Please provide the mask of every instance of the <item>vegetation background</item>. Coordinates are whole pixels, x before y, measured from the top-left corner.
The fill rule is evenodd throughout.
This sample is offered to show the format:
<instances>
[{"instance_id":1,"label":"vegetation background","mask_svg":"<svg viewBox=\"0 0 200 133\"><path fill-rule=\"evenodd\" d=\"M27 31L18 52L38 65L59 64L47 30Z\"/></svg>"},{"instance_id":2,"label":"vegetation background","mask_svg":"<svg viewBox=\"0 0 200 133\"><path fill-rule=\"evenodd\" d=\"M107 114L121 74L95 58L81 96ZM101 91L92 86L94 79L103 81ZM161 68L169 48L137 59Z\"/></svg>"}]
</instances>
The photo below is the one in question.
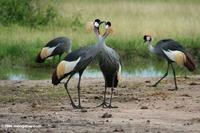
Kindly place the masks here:
<instances>
[{"instance_id":1,"label":"vegetation background","mask_svg":"<svg viewBox=\"0 0 200 133\"><path fill-rule=\"evenodd\" d=\"M140 63L145 66L151 59L157 59L149 53L147 47L143 42L143 34L150 33L154 38L154 43L163 38L172 38L178 41L192 53L197 61L200 59L200 51L199 53L200 43L200 1L198 0L1 0L0 5L0 67L11 67L16 66L35 67L39 66L35 62L36 55L45 44L52 39L61 36L68 36L73 42L73 50L82 46L94 44L96 43L95 33L86 31L86 25L90 22L97 18L111 21L114 32L107 39L107 44L119 52L124 61L128 60L136 66ZM50 62L46 62L44 65L48 66Z\"/></svg>"}]
</instances>

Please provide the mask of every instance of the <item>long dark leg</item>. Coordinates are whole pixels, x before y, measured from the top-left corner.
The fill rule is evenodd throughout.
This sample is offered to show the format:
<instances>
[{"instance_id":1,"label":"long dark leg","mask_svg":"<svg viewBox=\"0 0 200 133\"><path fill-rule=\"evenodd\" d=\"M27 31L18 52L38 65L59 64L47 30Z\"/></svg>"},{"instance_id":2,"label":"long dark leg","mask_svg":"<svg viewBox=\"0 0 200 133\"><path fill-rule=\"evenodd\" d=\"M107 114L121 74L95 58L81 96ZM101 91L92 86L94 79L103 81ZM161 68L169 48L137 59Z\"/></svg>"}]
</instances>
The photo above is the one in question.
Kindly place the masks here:
<instances>
[{"instance_id":1,"label":"long dark leg","mask_svg":"<svg viewBox=\"0 0 200 133\"><path fill-rule=\"evenodd\" d=\"M106 93L107 89L106 80L105 83L105 88L103 101L100 105L96 106L98 107L102 106L103 108L107 107L106 100Z\"/></svg>"},{"instance_id":2,"label":"long dark leg","mask_svg":"<svg viewBox=\"0 0 200 133\"><path fill-rule=\"evenodd\" d=\"M70 75L70 76L66 82L64 86L65 86L66 91L70 99L72 107L74 108L78 108L77 107L73 101L70 94L68 90L68 83L69 81L73 75Z\"/></svg>"},{"instance_id":3,"label":"long dark leg","mask_svg":"<svg viewBox=\"0 0 200 133\"><path fill-rule=\"evenodd\" d=\"M109 108L112 108L112 104L111 106L112 102L112 98L114 87L112 85L111 89L111 93L110 100Z\"/></svg>"},{"instance_id":4,"label":"long dark leg","mask_svg":"<svg viewBox=\"0 0 200 133\"><path fill-rule=\"evenodd\" d=\"M105 82L105 87L104 96L103 103L106 107L106 94L107 88L107 84Z\"/></svg>"},{"instance_id":5,"label":"long dark leg","mask_svg":"<svg viewBox=\"0 0 200 133\"><path fill-rule=\"evenodd\" d=\"M176 75L175 70L172 63L171 64L171 69L172 67L174 77L175 89L172 90L178 90L176 79ZM170 88L170 90L171 90L171 89Z\"/></svg>"},{"instance_id":6,"label":"long dark leg","mask_svg":"<svg viewBox=\"0 0 200 133\"><path fill-rule=\"evenodd\" d=\"M169 64L172 64L168 62L167 70L163 77L157 81L153 86L152 84L152 87L156 87L158 83L164 79L168 74L169 66Z\"/></svg>"},{"instance_id":7,"label":"long dark leg","mask_svg":"<svg viewBox=\"0 0 200 133\"><path fill-rule=\"evenodd\" d=\"M110 108L114 108L112 105L112 99L114 87L115 81L115 76L114 76L112 81L111 94L110 99L110 103L108 107ZM116 108L116 107L115 106L115 108Z\"/></svg>"},{"instance_id":8,"label":"long dark leg","mask_svg":"<svg viewBox=\"0 0 200 133\"><path fill-rule=\"evenodd\" d=\"M81 108L80 93L80 85L82 73L79 73L79 79L77 87L78 91L78 108Z\"/></svg>"}]
</instances>

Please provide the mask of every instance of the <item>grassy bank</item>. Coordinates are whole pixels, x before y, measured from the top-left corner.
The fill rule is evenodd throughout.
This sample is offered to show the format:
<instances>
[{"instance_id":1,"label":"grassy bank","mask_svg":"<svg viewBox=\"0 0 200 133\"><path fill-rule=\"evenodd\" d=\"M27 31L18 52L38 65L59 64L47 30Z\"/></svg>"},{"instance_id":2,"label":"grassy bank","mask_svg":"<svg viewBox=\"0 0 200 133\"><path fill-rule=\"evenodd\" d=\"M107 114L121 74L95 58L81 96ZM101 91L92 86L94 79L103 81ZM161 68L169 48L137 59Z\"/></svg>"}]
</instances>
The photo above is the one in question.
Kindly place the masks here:
<instances>
[{"instance_id":1,"label":"grassy bank","mask_svg":"<svg viewBox=\"0 0 200 133\"><path fill-rule=\"evenodd\" d=\"M1 65L11 65L15 64L25 66L36 66L34 60L41 47L50 40L59 36L68 36L73 41L73 49L76 49L82 46L95 43L96 39L93 32L89 32L85 29L85 25L90 21L92 21L96 18L98 18L111 21L114 33L108 37L107 44L117 50L124 60L129 59L138 60L138 58L154 58L149 53L146 46L143 42L142 38L145 33L150 33L155 37L153 42L155 42L163 38L173 38L177 40L187 48L196 58L200 57L198 50L200 47L200 18L199 14L200 10L200 2L197 0L193 0L189 1L185 0L180 1L178 0L152 0L148 1L144 0L141 1L137 0L133 1L129 0L122 1L116 0L104 1L96 0L98 1L87 0L80 1L78 0L63 0L59 1L51 1L58 12L58 15L55 21L45 26L40 26L32 28L31 27L14 24L7 26L0 25L0 47L1 45L0 54L0 59Z\"/></svg>"}]
</instances>

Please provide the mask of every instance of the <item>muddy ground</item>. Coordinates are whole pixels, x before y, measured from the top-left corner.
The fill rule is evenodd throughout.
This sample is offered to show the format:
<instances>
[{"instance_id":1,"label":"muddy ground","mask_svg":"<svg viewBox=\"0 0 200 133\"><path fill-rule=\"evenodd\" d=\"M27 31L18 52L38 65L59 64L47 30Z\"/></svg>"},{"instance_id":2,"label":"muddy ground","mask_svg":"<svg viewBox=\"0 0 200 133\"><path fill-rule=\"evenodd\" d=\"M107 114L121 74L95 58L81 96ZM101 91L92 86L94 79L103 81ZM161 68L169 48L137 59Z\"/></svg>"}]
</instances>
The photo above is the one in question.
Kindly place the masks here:
<instances>
[{"instance_id":1,"label":"muddy ground","mask_svg":"<svg viewBox=\"0 0 200 133\"><path fill-rule=\"evenodd\" d=\"M123 132L128 133L175 133L200 133L200 77L190 77L187 79L178 77L179 91L171 91L167 90L174 88L173 78L166 79L155 88L147 87L155 82L158 78L123 78L114 92L113 103L114 106L118 106L118 108L108 109L99 107L94 107L101 103L103 96L104 84L103 79L99 78L99 79L88 78L82 80L81 96L82 106L87 107L83 109L73 109L70 104L69 98L66 94L63 84L57 86L53 86L50 80L36 80L18 81L0 80L0 132L17 132L21 133L26 132L51 132L82 133L92 133L96 132L101 133ZM73 99L77 99L77 91L76 87L77 79L73 78L69 84L70 92L72 95ZM107 95L109 98L110 89Z\"/></svg>"}]
</instances>

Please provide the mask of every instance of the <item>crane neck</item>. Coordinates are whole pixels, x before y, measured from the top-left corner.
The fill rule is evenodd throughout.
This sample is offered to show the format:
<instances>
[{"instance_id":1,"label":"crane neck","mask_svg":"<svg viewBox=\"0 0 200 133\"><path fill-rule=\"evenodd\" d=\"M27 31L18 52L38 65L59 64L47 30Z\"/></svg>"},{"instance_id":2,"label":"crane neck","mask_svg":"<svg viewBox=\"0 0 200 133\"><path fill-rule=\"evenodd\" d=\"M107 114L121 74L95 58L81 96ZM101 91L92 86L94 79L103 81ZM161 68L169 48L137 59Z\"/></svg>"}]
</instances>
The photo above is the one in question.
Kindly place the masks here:
<instances>
[{"instance_id":1,"label":"crane neck","mask_svg":"<svg viewBox=\"0 0 200 133\"><path fill-rule=\"evenodd\" d=\"M99 27L94 27L94 29L93 29L96 35L97 39L98 39L100 34L99 29Z\"/></svg>"},{"instance_id":2,"label":"crane neck","mask_svg":"<svg viewBox=\"0 0 200 133\"><path fill-rule=\"evenodd\" d=\"M100 34L98 37L98 48L101 49L105 48L106 47L105 38L103 38Z\"/></svg>"},{"instance_id":3,"label":"crane neck","mask_svg":"<svg viewBox=\"0 0 200 133\"><path fill-rule=\"evenodd\" d=\"M152 45L152 41L147 41L149 51L153 53L155 53L155 49Z\"/></svg>"}]
</instances>

